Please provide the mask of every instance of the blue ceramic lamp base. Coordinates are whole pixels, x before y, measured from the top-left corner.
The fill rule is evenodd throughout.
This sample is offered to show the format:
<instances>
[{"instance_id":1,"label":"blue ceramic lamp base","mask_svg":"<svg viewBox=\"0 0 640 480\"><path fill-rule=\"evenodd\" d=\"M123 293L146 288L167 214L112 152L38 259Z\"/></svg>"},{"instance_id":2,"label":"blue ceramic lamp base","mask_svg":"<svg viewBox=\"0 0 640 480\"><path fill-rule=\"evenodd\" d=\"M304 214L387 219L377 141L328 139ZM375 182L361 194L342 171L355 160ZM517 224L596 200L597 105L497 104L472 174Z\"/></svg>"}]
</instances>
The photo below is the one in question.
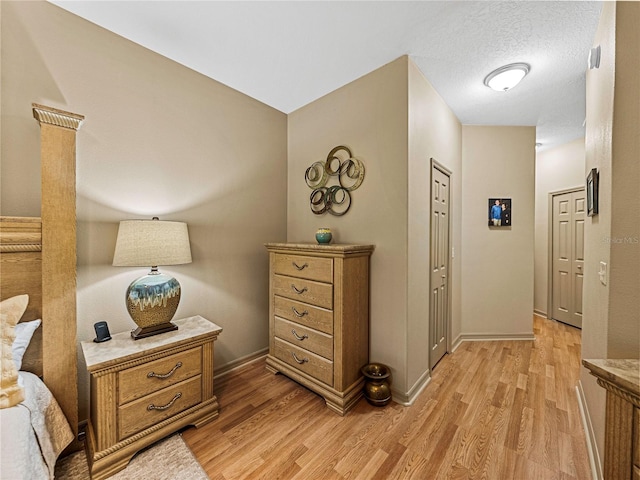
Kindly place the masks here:
<instances>
[{"instance_id":1,"label":"blue ceramic lamp base","mask_svg":"<svg viewBox=\"0 0 640 480\"><path fill-rule=\"evenodd\" d=\"M141 277L131 283L126 293L126 303L129 314L138 327L130 333L135 340L179 329L171 321L177 309L180 299L180 284L175 278L161 273L154 267L150 274Z\"/></svg>"}]
</instances>

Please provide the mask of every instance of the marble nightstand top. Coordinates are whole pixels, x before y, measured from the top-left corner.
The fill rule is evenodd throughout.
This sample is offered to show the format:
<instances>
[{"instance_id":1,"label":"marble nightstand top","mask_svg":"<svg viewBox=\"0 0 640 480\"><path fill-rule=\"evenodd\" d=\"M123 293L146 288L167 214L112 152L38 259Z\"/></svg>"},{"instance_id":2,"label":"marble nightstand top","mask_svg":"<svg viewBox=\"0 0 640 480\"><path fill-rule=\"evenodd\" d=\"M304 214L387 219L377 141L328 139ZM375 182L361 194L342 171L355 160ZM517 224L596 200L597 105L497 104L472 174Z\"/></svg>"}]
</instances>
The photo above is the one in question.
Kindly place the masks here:
<instances>
[{"instance_id":1,"label":"marble nightstand top","mask_svg":"<svg viewBox=\"0 0 640 480\"><path fill-rule=\"evenodd\" d=\"M161 349L169 344L191 339L195 339L200 336L213 334L217 335L223 330L219 326L200 316L195 316L171 321L179 327L177 330L137 340L132 339L129 331L113 334L111 340L99 344L92 341L85 341L81 342L83 352L88 372L105 368L111 365L139 357Z\"/></svg>"},{"instance_id":2,"label":"marble nightstand top","mask_svg":"<svg viewBox=\"0 0 640 480\"><path fill-rule=\"evenodd\" d=\"M637 397L640 397L640 360L634 359L585 359L582 364L589 369L592 374L624 389Z\"/></svg>"}]
</instances>

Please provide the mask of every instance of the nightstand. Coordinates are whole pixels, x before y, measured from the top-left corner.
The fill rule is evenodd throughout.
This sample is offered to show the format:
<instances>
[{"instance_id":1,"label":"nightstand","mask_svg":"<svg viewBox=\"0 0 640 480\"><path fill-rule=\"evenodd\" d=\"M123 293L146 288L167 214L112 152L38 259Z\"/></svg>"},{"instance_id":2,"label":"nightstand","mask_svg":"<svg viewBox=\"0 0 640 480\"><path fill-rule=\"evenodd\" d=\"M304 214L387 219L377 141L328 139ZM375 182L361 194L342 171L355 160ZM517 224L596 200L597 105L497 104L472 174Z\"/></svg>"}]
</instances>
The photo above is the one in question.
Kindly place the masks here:
<instances>
[{"instance_id":1,"label":"nightstand","mask_svg":"<svg viewBox=\"0 0 640 480\"><path fill-rule=\"evenodd\" d=\"M214 343L222 328L200 316L173 321L179 330L133 341L129 331L113 335L112 340L102 343L82 342L82 348L90 378L91 395L90 416L87 428L87 456L92 480L102 480L125 468L129 461L139 450L188 425L200 426L218 417L218 403L213 391L213 363Z\"/></svg>"}]
</instances>

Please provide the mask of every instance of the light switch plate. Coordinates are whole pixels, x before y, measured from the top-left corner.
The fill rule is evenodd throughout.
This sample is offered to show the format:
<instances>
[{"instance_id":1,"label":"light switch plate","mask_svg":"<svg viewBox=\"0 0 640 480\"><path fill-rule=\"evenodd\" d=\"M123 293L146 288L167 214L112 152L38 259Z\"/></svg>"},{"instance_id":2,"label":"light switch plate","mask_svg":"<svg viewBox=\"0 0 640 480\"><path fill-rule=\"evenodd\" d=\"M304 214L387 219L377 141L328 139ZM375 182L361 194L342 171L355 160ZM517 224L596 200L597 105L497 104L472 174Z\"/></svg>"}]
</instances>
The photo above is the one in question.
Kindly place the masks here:
<instances>
[{"instance_id":1,"label":"light switch plate","mask_svg":"<svg viewBox=\"0 0 640 480\"><path fill-rule=\"evenodd\" d=\"M599 270L598 273L600 281L603 285L607 285L607 263L601 261L599 266Z\"/></svg>"}]
</instances>

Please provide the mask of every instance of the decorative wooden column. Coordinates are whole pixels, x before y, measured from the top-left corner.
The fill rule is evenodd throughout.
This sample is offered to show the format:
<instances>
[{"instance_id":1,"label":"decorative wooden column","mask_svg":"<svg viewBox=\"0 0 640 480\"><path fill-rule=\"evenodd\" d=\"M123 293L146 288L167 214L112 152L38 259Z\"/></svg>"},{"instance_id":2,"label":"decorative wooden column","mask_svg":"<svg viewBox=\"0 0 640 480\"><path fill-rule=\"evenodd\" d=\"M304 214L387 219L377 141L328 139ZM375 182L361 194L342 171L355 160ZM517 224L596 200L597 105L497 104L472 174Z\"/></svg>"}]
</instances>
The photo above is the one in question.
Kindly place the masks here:
<instances>
[{"instance_id":1,"label":"decorative wooden column","mask_svg":"<svg viewBox=\"0 0 640 480\"><path fill-rule=\"evenodd\" d=\"M80 115L33 103L33 115L41 126L42 211L42 271L43 357L47 359L43 367L43 379L59 403L73 430L76 440L70 447L73 451L81 446L77 442L78 424L76 292L76 133L84 117ZM60 352L53 356L52 352Z\"/></svg>"}]
</instances>

